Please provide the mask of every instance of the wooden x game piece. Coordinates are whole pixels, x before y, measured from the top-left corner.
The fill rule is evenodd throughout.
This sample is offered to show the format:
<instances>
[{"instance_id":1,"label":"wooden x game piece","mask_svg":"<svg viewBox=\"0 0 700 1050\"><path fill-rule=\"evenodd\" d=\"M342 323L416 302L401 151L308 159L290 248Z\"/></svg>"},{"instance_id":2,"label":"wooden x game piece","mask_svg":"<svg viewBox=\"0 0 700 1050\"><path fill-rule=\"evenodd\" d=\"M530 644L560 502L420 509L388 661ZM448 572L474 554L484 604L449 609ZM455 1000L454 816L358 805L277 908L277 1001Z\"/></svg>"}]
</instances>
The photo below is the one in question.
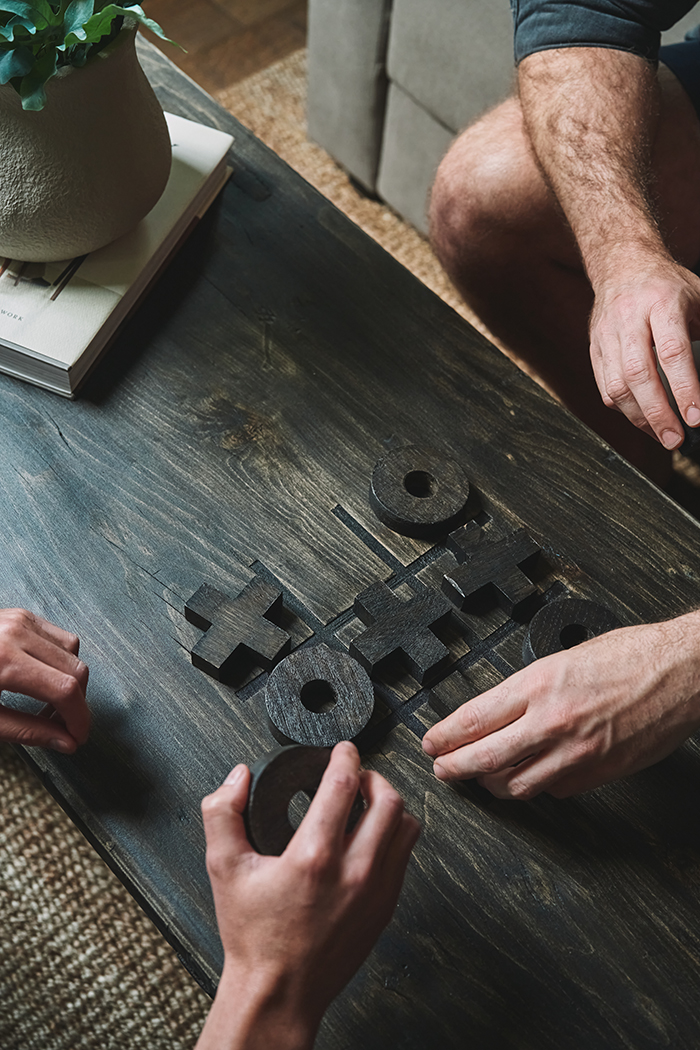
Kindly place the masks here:
<instances>
[{"instance_id":1,"label":"wooden x game piece","mask_svg":"<svg viewBox=\"0 0 700 1050\"><path fill-rule=\"evenodd\" d=\"M391 591L385 583L379 581L367 589L354 601L354 610L359 619L369 627L350 643L350 653L371 673L377 671L387 662L397 657L407 666L410 672L421 684L431 675L441 670L450 660L450 650L433 634L433 629L446 622L453 613L449 601L437 591L431 589L404 602Z\"/></svg>"},{"instance_id":2,"label":"wooden x game piece","mask_svg":"<svg viewBox=\"0 0 700 1050\"><path fill-rule=\"evenodd\" d=\"M255 577L234 600L206 583L185 603L185 615L187 620L206 632L191 651L192 664L218 680L225 680L236 668L237 664L255 662L268 671L291 648L291 638L286 632L271 622L271 618L282 611L282 592L267 582Z\"/></svg>"},{"instance_id":3,"label":"wooden x game piece","mask_svg":"<svg viewBox=\"0 0 700 1050\"><path fill-rule=\"evenodd\" d=\"M461 563L443 577L442 590L460 610L468 610L487 602L495 602L510 616L517 618L527 612L539 592L526 573L541 549L524 530L520 529L501 539L493 541L483 540L480 528L475 522L470 522L466 527L450 535L449 545Z\"/></svg>"}]
</instances>

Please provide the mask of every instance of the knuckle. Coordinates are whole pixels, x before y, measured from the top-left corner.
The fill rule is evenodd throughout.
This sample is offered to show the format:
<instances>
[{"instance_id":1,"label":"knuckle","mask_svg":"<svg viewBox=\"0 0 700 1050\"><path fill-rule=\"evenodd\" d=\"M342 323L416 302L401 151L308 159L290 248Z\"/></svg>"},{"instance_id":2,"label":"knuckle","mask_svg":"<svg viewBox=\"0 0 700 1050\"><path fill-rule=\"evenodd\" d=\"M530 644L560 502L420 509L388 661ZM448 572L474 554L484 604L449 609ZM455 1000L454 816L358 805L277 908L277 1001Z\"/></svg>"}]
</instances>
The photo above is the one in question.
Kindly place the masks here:
<instances>
[{"instance_id":1,"label":"knuckle","mask_svg":"<svg viewBox=\"0 0 700 1050\"><path fill-rule=\"evenodd\" d=\"M474 737L480 737L483 732L484 722L484 718L478 706L472 702L467 701L456 711L455 727L459 734L467 734Z\"/></svg>"},{"instance_id":2,"label":"knuckle","mask_svg":"<svg viewBox=\"0 0 700 1050\"><path fill-rule=\"evenodd\" d=\"M82 696L77 680L73 675L66 673L58 672L55 686L55 698L59 703L63 701L68 702L75 700L77 696Z\"/></svg>"},{"instance_id":3,"label":"knuckle","mask_svg":"<svg viewBox=\"0 0 700 1050\"><path fill-rule=\"evenodd\" d=\"M540 789L536 784L529 783L523 780L514 779L509 785L509 791L510 795L514 800L521 801L528 801L534 797L539 793Z\"/></svg>"},{"instance_id":4,"label":"knuckle","mask_svg":"<svg viewBox=\"0 0 700 1050\"><path fill-rule=\"evenodd\" d=\"M689 352L687 347L675 337L655 341L656 351L660 361L664 364L669 365L673 365L687 357Z\"/></svg>"},{"instance_id":5,"label":"knuckle","mask_svg":"<svg viewBox=\"0 0 700 1050\"><path fill-rule=\"evenodd\" d=\"M332 772L329 776L329 786L334 793L343 794L354 794L358 788L358 775L347 772Z\"/></svg>"},{"instance_id":6,"label":"knuckle","mask_svg":"<svg viewBox=\"0 0 700 1050\"><path fill-rule=\"evenodd\" d=\"M23 746L39 746L43 743L40 739L35 728L28 725L21 725L15 729L12 735L12 743Z\"/></svg>"},{"instance_id":7,"label":"knuckle","mask_svg":"<svg viewBox=\"0 0 700 1050\"><path fill-rule=\"evenodd\" d=\"M404 808L404 801L395 789L390 788L383 793L381 800L382 807L386 810L389 817L396 817L397 819L402 815Z\"/></svg>"},{"instance_id":8,"label":"knuckle","mask_svg":"<svg viewBox=\"0 0 700 1050\"><path fill-rule=\"evenodd\" d=\"M306 852L303 858L303 868L307 879L313 883L319 883L325 880L328 870L332 866L334 859L334 851L328 844L321 842L317 842L310 848Z\"/></svg>"},{"instance_id":9,"label":"knuckle","mask_svg":"<svg viewBox=\"0 0 700 1050\"><path fill-rule=\"evenodd\" d=\"M621 377L609 378L606 384L606 393L610 403L608 407L615 405L622 401L626 400L629 396L629 387L627 382Z\"/></svg>"},{"instance_id":10,"label":"knuckle","mask_svg":"<svg viewBox=\"0 0 700 1050\"><path fill-rule=\"evenodd\" d=\"M498 753L490 745L486 745L479 751L479 767L483 774L487 775L498 772L502 767L503 763Z\"/></svg>"},{"instance_id":11,"label":"knuckle","mask_svg":"<svg viewBox=\"0 0 700 1050\"><path fill-rule=\"evenodd\" d=\"M651 376L651 369L649 363L636 354L626 356L623 362L623 377L626 381L628 386L647 382Z\"/></svg>"},{"instance_id":12,"label":"knuckle","mask_svg":"<svg viewBox=\"0 0 700 1050\"><path fill-rule=\"evenodd\" d=\"M0 632L9 639L13 640L24 633L31 627L33 620L33 615L26 610L13 608L5 611L0 622Z\"/></svg>"},{"instance_id":13,"label":"knuckle","mask_svg":"<svg viewBox=\"0 0 700 1050\"><path fill-rule=\"evenodd\" d=\"M208 874L212 880L223 879L227 874L230 867L230 858L228 850L217 843L207 846L206 857L206 866Z\"/></svg>"},{"instance_id":14,"label":"knuckle","mask_svg":"<svg viewBox=\"0 0 700 1050\"><path fill-rule=\"evenodd\" d=\"M591 738L575 740L569 747L569 764L573 764L577 765L598 757L599 749L597 742Z\"/></svg>"},{"instance_id":15,"label":"knuckle","mask_svg":"<svg viewBox=\"0 0 700 1050\"><path fill-rule=\"evenodd\" d=\"M206 796L202 799L201 806L202 813L205 817L218 815L222 812L226 812L229 807L229 804L224 792L219 788L214 792Z\"/></svg>"}]
</instances>

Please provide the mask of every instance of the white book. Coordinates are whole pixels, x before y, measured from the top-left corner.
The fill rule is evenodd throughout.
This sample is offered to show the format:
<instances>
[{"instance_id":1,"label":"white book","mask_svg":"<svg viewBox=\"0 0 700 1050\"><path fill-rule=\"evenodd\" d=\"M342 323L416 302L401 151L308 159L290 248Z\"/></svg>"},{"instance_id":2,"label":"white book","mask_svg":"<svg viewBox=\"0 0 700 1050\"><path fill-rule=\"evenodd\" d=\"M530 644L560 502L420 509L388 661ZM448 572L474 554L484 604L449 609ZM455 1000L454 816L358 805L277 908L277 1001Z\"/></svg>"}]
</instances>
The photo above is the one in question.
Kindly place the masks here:
<instances>
[{"instance_id":1,"label":"white book","mask_svg":"<svg viewBox=\"0 0 700 1050\"><path fill-rule=\"evenodd\" d=\"M172 144L172 168L166 187L157 204L132 231L101 249L77 259L48 263L26 263L0 258L0 371L73 398L78 386L198 220L210 206L229 176L225 158L233 141L230 135L171 114L165 114Z\"/></svg>"}]
</instances>

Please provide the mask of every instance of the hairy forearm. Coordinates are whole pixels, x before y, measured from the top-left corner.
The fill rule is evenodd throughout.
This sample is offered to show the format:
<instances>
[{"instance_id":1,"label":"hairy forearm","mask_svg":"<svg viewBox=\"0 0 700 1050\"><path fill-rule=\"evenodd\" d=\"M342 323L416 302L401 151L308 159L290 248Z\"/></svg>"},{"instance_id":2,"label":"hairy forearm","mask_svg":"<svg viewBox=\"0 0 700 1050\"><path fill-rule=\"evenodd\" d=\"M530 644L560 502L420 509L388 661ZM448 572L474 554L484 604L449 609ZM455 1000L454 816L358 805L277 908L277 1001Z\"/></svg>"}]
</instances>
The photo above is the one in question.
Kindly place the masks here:
<instances>
[{"instance_id":1,"label":"hairy forearm","mask_svg":"<svg viewBox=\"0 0 700 1050\"><path fill-rule=\"evenodd\" d=\"M567 48L541 52L528 56L519 66L519 86L522 109L535 155L574 232L593 288L606 281L631 255L668 254L654 215L650 190L651 148L658 118L659 92L655 69L641 58L621 51L602 48Z\"/></svg>"}]
</instances>

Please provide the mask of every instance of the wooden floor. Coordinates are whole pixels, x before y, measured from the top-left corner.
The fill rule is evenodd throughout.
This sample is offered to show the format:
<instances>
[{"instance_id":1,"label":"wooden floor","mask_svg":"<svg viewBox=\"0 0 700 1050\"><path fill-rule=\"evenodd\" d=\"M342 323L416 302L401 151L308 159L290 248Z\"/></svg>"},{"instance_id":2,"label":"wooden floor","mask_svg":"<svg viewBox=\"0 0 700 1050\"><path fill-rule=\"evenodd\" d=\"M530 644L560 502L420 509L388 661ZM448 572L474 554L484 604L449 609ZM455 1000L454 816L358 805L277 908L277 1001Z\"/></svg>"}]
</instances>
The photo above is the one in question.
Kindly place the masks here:
<instances>
[{"instance_id":1,"label":"wooden floor","mask_svg":"<svg viewBox=\"0 0 700 1050\"><path fill-rule=\"evenodd\" d=\"M305 45L307 22L307 0L145 0L143 7L147 15L159 22L166 35L186 48L186 54L146 33L177 65L210 93L215 93L266 67Z\"/></svg>"}]
</instances>

